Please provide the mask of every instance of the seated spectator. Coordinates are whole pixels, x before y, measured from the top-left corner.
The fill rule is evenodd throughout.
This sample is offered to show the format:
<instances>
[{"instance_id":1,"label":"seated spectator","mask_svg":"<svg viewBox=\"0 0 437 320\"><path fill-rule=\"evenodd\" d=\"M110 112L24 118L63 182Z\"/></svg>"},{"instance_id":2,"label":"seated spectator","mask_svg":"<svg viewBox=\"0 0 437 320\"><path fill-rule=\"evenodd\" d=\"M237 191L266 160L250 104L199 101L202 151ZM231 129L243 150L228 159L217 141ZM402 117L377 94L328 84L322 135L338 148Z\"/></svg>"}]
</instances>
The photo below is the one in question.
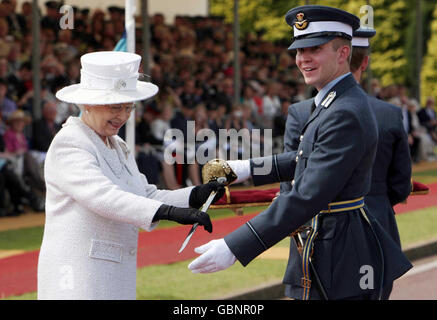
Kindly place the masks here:
<instances>
[{"instance_id":1,"label":"seated spectator","mask_svg":"<svg viewBox=\"0 0 437 320\"><path fill-rule=\"evenodd\" d=\"M41 20L41 28L44 29L48 29L52 30L57 31L59 30L59 26L60 14L59 9L61 5L56 1L46 1L45 3L46 11L46 15L43 16Z\"/></svg>"},{"instance_id":2,"label":"seated spectator","mask_svg":"<svg viewBox=\"0 0 437 320\"><path fill-rule=\"evenodd\" d=\"M435 144L436 142L437 144L437 117L435 109L435 101L432 97L428 97L427 101L426 102L426 106L418 111L417 114L419 118L420 124L426 128L428 133L431 137Z\"/></svg>"},{"instance_id":3,"label":"seated spectator","mask_svg":"<svg viewBox=\"0 0 437 320\"><path fill-rule=\"evenodd\" d=\"M41 166L44 162L46 153L56 133L60 130L61 126L55 122L57 114L57 107L55 101L43 101L42 118L33 122L32 127L32 135L31 152L34 157Z\"/></svg>"},{"instance_id":4,"label":"seated spectator","mask_svg":"<svg viewBox=\"0 0 437 320\"><path fill-rule=\"evenodd\" d=\"M32 67L30 62L23 62L16 73L10 75L7 80L8 84L8 95L12 97L16 102L18 107L23 109L25 105L29 104L29 99L31 99L33 95L32 74ZM30 106L25 108L30 109Z\"/></svg>"},{"instance_id":5,"label":"seated spectator","mask_svg":"<svg viewBox=\"0 0 437 320\"><path fill-rule=\"evenodd\" d=\"M435 161L434 144L431 137L428 133L426 128L420 124L419 118L417 114L420 109L420 103L415 99L409 99L408 104L411 115L412 125L415 129L415 134L419 139L417 150L416 162L423 161Z\"/></svg>"},{"instance_id":6,"label":"seated spectator","mask_svg":"<svg viewBox=\"0 0 437 320\"><path fill-rule=\"evenodd\" d=\"M173 108L171 104L167 102L164 102L160 107L159 113L157 117L151 122L151 131L153 135L156 139L162 143L164 140L165 133L171 128L170 126L170 122L173 117Z\"/></svg>"},{"instance_id":7,"label":"seated spectator","mask_svg":"<svg viewBox=\"0 0 437 320\"><path fill-rule=\"evenodd\" d=\"M137 124L135 137L136 141L137 157L138 170L145 175L149 183L154 184L158 184L159 180L159 172L161 171L160 164L160 160L156 156L157 152L156 147L162 147L162 140L156 139L153 135L151 130L150 123L155 119L157 111L153 109L152 105L147 105L144 110L140 122Z\"/></svg>"},{"instance_id":8,"label":"seated spectator","mask_svg":"<svg viewBox=\"0 0 437 320\"><path fill-rule=\"evenodd\" d=\"M192 150L190 150L185 147L184 149L183 160L178 161L174 164L177 181L182 186L195 185L199 185L201 182L197 163L193 163L193 159L194 155ZM182 132L184 139L184 144L186 143L188 136L188 121L193 121L195 113L195 105L190 104L188 105L182 104L180 110L176 111L170 123L172 128L180 130Z\"/></svg>"},{"instance_id":9,"label":"seated spectator","mask_svg":"<svg viewBox=\"0 0 437 320\"><path fill-rule=\"evenodd\" d=\"M276 115L280 113L281 109L281 103L279 98L279 94L281 86L279 82L271 81L266 86L266 91L263 97L263 121L266 127L273 128L273 120Z\"/></svg>"},{"instance_id":10,"label":"seated spectator","mask_svg":"<svg viewBox=\"0 0 437 320\"><path fill-rule=\"evenodd\" d=\"M247 124L243 117L243 107L241 104L237 104L232 107L232 112L226 120L225 124L225 128L228 133L237 132L239 137L238 136L238 140L234 139L230 139L230 141L225 143L222 147L226 155L226 159L232 160L237 158L238 159L243 159L245 149L245 147L250 147L250 133L247 127ZM221 140L220 143L224 143Z\"/></svg>"},{"instance_id":11,"label":"seated spectator","mask_svg":"<svg viewBox=\"0 0 437 320\"><path fill-rule=\"evenodd\" d=\"M13 101L6 96L7 90L7 84L5 80L4 79L0 79L0 110L3 116L6 118L11 114L17 109L17 106L14 101Z\"/></svg>"},{"instance_id":12,"label":"seated spectator","mask_svg":"<svg viewBox=\"0 0 437 320\"><path fill-rule=\"evenodd\" d=\"M207 114L208 124L209 128L215 132L216 137L219 137L219 129L224 128L223 119L219 119L218 106L214 101L208 101L206 105L207 110Z\"/></svg>"},{"instance_id":13,"label":"seated spectator","mask_svg":"<svg viewBox=\"0 0 437 320\"><path fill-rule=\"evenodd\" d=\"M34 192L28 184L24 181L23 177L17 174L15 168L14 164L16 160L12 154L6 151L3 136L3 134L0 134L0 179L4 184L4 188L0 190L0 215L15 216L24 212L23 205L29 205L35 212L44 212L45 208L45 202L42 196ZM6 201L6 193L9 193L10 205Z\"/></svg>"},{"instance_id":14,"label":"seated spectator","mask_svg":"<svg viewBox=\"0 0 437 320\"><path fill-rule=\"evenodd\" d=\"M5 1L1 1L9 6L8 10L7 21L9 26L10 32L16 39L20 39L27 30L26 26L26 22L23 15L16 12L17 1L15 0L3 0Z\"/></svg>"},{"instance_id":15,"label":"seated spectator","mask_svg":"<svg viewBox=\"0 0 437 320\"><path fill-rule=\"evenodd\" d=\"M4 57L0 57L0 79L6 80L10 74L10 72L8 60Z\"/></svg>"},{"instance_id":16,"label":"seated spectator","mask_svg":"<svg viewBox=\"0 0 437 320\"><path fill-rule=\"evenodd\" d=\"M229 77L227 77L221 81L219 81L217 91L215 98L217 102L221 105L225 105L226 107L226 113L230 114L232 107L232 103L234 98L234 94L233 79Z\"/></svg>"},{"instance_id":17,"label":"seated spectator","mask_svg":"<svg viewBox=\"0 0 437 320\"><path fill-rule=\"evenodd\" d=\"M196 139L195 149L196 151L196 159L199 163L199 170L208 161L218 157L216 152L217 146L217 142L218 136L212 135L209 133L213 133L208 129L211 129L214 133L214 128L211 128L209 124L208 114L206 106L204 104L200 104L196 106L195 119L195 131L196 137L199 137L199 140ZM207 131L203 129L209 130ZM206 136L203 135L206 134Z\"/></svg>"},{"instance_id":18,"label":"seated spectator","mask_svg":"<svg viewBox=\"0 0 437 320\"><path fill-rule=\"evenodd\" d=\"M17 175L21 177L31 186L32 190L44 194L45 192L45 183L41 173L40 169L36 160L29 152L28 144L26 136L24 134L25 127L31 122L31 118L21 110L15 110L6 121L9 126L4 135L5 150L11 157Z\"/></svg>"},{"instance_id":19,"label":"seated spectator","mask_svg":"<svg viewBox=\"0 0 437 320\"><path fill-rule=\"evenodd\" d=\"M264 128L267 126L264 122L264 109L263 102L264 90L263 86L256 81L252 80L244 87L243 94L243 104L251 106L252 110L253 117L255 125L259 128Z\"/></svg>"},{"instance_id":20,"label":"seated spectator","mask_svg":"<svg viewBox=\"0 0 437 320\"><path fill-rule=\"evenodd\" d=\"M291 101L289 100L285 100L285 99L281 101L281 110L280 114L276 115L274 119L273 133L273 137L284 136L285 131L286 121L288 114L288 109L291 103Z\"/></svg>"},{"instance_id":21,"label":"seated spectator","mask_svg":"<svg viewBox=\"0 0 437 320\"><path fill-rule=\"evenodd\" d=\"M14 39L9 33L9 26L5 18L0 18L0 56L5 57L7 57L12 46L13 45ZM4 6L0 3L0 7ZM5 10L2 8L0 8L0 10Z\"/></svg>"}]
</instances>

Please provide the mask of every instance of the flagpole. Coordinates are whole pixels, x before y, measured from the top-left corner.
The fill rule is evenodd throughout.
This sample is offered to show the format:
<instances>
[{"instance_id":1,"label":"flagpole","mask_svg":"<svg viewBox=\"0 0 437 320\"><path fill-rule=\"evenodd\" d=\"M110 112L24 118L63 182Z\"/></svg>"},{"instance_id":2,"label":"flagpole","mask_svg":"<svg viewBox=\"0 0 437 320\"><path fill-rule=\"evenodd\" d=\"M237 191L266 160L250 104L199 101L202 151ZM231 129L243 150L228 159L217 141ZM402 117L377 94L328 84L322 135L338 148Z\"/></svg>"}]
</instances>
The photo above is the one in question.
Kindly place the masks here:
<instances>
[{"instance_id":1,"label":"flagpole","mask_svg":"<svg viewBox=\"0 0 437 320\"><path fill-rule=\"evenodd\" d=\"M136 9L135 0L125 0L125 25L127 45L127 52L135 53L135 21L134 16ZM132 112L126 124L126 142L130 150L135 153L135 112Z\"/></svg>"}]
</instances>

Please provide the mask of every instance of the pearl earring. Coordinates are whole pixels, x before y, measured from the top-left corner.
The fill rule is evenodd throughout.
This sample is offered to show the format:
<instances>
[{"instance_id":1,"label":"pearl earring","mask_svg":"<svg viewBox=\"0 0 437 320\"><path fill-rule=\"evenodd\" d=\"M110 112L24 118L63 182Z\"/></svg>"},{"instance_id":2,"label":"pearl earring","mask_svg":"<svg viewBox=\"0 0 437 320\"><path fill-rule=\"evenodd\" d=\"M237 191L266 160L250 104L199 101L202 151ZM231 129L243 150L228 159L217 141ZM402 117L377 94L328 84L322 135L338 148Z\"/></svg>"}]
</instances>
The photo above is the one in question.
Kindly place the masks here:
<instances>
[{"instance_id":1,"label":"pearl earring","mask_svg":"<svg viewBox=\"0 0 437 320\"><path fill-rule=\"evenodd\" d=\"M86 114L89 114L89 110L87 108L85 111Z\"/></svg>"}]
</instances>

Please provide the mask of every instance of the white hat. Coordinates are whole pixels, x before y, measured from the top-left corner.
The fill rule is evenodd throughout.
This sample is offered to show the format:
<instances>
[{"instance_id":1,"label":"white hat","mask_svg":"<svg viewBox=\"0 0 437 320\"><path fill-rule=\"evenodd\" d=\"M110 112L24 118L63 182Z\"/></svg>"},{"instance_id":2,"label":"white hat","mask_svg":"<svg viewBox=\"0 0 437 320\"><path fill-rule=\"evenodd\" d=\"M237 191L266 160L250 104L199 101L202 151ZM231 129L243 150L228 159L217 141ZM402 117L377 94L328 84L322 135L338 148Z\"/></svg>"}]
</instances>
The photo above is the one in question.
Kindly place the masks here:
<instances>
[{"instance_id":1,"label":"white hat","mask_svg":"<svg viewBox=\"0 0 437 320\"><path fill-rule=\"evenodd\" d=\"M96 105L125 103L143 100L150 98L156 95L159 90L157 86L149 82L138 81L139 75L138 71L141 59L141 56L133 53L114 51L104 51L85 54L81 58L81 66L82 64L80 84L76 84L65 87L56 93L56 97L60 100L70 103L79 104L87 104Z\"/></svg>"}]
</instances>

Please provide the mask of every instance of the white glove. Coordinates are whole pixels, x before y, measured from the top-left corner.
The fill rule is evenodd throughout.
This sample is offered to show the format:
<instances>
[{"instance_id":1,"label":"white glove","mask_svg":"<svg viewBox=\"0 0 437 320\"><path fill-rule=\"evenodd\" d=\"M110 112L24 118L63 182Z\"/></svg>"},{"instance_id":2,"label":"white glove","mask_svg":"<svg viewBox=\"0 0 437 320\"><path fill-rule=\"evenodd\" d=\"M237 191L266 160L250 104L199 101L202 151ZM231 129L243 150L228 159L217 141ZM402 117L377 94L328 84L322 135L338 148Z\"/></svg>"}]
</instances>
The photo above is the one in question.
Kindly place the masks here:
<instances>
[{"instance_id":1,"label":"white glove","mask_svg":"<svg viewBox=\"0 0 437 320\"><path fill-rule=\"evenodd\" d=\"M228 163L228 164L237 176L237 180L236 180L232 183L239 183L244 181L251 177L250 162L250 160L230 160L226 162Z\"/></svg>"},{"instance_id":2,"label":"white glove","mask_svg":"<svg viewBox=\"0 0 437 320\"><path fill-rule=\"evenodd\" d=\"M210 273L215 272L226 269L231 266L236 262L236 258L227 245L223 238L217 240L213 240L199 247L195 248L195 252L201 254L201 255L189 264L188 267L193 273Z\"/></svg>"}]
</instances>

